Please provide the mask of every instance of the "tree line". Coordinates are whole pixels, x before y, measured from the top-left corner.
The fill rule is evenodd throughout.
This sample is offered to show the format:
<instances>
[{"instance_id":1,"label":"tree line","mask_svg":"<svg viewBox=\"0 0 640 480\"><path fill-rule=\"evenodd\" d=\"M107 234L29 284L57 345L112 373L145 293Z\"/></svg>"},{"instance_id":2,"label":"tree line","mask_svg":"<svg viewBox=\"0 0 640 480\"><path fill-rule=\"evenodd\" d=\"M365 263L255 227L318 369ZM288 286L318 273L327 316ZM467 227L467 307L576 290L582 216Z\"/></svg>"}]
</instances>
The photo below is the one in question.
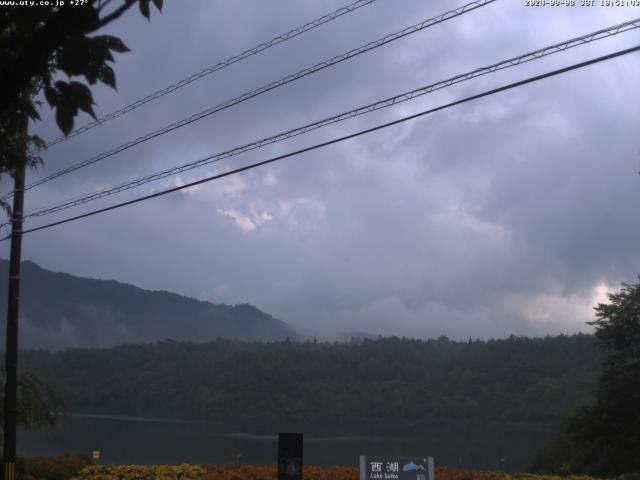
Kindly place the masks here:
<instances>
[{"instance_id":1,"label":"tree line","mask_svg":"<svg viewBox=\"0 0 640 480\"><path fill-rule=\"evenodd\" d=\"M185 343L168 340L152 344L128 345L105 349L69 349L58 352L34 350L21 353L21 367L53 385L71 412L169 417L215 421L257 422L288 421L322 424L345 424L395 429L409 432L429 425L512 424L557 426L564 414L576 406L591 401L595 377L600 365L594 338L588 334L533 339L514 337L502 340L456 342L443 337L431 341L401 338L355 339L346 343L295 342L245 343L220 339L206 344Z\"/></svg>"}]
</instances>

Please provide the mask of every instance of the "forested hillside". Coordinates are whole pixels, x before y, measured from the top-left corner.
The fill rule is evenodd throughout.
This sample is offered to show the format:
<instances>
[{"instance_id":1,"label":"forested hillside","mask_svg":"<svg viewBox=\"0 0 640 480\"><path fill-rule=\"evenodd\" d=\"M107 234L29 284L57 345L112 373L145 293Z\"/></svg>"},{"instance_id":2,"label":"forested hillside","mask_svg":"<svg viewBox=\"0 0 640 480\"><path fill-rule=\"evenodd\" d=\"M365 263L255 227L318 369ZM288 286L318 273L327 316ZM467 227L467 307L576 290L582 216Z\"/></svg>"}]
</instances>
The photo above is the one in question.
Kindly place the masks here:
<instances>
[{"instance_id":1,"label":"forested hillside","mask_svg":"<svg viewBox=\"0 0 640 480\"><path fill-rule=\"evenodd\" d=\"M284 322L271 316L248 304L232 306L207 302L164 291L150 291L115 281L84 278L44 269L32 262L24 261L22 267L20 345L30 348L58 349L74 346L105 347L126 343L145 343L168 338L185 341L210 341L219 337L251 341L267 341L297 337L296 331ZM7 294L8 262L0 258L0 318L5 319Z\"/></svg>"},{"instance_id":2,"label":"forested hillside","mask_svg":"<svg viewBox=\"0 0 640 480\"><path fill-rule=\"evenodd\" d=\"M415 431L429 425L498 424L530 424L555 426L567 411L590 400L599 364L599 354L590 335L575 335L533 339L512 337L503 340L456 342L443 338L425 341L393 338L335 343L306 342L244 343L221 340L205 344L194 344L165 341L154 344L121 346L109 349L71 349L55 353L44 351L26 351L21 354L21 367L39 375L52 384L74 412L154 416L257 423L271 420L334 424L345 423Z\"/></svg>"}]
</instances>

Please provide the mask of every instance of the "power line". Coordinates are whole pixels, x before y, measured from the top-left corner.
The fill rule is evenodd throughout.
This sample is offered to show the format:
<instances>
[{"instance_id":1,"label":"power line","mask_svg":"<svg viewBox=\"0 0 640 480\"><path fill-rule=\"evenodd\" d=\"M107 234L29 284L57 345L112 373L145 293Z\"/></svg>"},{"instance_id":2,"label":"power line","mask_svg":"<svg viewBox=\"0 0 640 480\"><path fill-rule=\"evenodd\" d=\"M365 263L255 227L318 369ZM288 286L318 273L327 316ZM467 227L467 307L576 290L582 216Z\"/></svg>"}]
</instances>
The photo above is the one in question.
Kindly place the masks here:
<instances>
[{"instance_id":1,"label":"power line","mask_svg":"<svg viewBox=\"0 0 640 480\"><path fill-rule=\"evenodd\" d=\"M96 192L79 196L35 209L25 215L25 218L38 217L46 215L109 196L170 176L209 164L284 140L336 123L413 99L440 89L490 73L512 67L578 46L608 37L640 27L640 18L638 18L565 41L483 67L416 89L345 112L290 130L184 164L161 171Z\"/></svg>"},{"instance_id":2,"label":"power line","mask_svg":"<svg viewBox=\"0 0 640 480\"><path fill-rule=\"evenodd\" d=\"M85 132L112 119L119 117L149 102L157 99L196 81L238 62L309 31L376 1L377 0L358 0L353 3L338 9L317 19L275 37L270 40L229 58L168 86L102 117L71 132L66 136L62 136L51 141L37 151L41 151L61 142Z\"/></svg>"},{"instance_id":3,"label":"power line","mask_svg":"<svg viewBox=\"0 0 640 480\"><path fill-rule=\"evenodd\" d=\"M640 51L640 45L636 46L565 67L509 84L427 110L347 135L262 161L175 187L86 213L26 230L23 230L23 234L38 231L127 206L178 191L249 170L334 144L380 130L439 111L531 83L544 79L635 52ZM11 237L3 237L0 241L3 241Z\"/></svg>"},{"instance_id":4,"label":"power line","mask_svg":"<svg viewBox=\"0 0 640 480\"><path fill-rule=\"evenodd\" d=\"M119 153L139 144L179 128L190 124L215 113L314 73L399 39L492 3L497 0L476 0L465 5L437 16L388 35L325 61L304 69L261 87L186 118L158 130L137 138L103 153L68 167L27 185L25 191L54 179ZM1 198L5 199L10 198L12 192Z\"/></svg>"}]
</instances>

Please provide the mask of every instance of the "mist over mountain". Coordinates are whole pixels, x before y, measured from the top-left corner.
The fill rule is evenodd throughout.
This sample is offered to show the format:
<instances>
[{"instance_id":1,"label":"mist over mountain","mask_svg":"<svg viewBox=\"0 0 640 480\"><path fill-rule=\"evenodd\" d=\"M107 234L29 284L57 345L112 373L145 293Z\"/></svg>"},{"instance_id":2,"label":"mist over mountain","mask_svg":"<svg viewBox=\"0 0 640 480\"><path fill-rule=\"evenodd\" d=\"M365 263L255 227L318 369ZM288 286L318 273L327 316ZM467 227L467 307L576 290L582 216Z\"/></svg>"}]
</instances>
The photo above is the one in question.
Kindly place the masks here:
<instances>
[{"instance_id":1,"label":"mist over mountain","mask_svg":"<svg viewBox=\"0 0 640 480\"><path fill-rule=\"evenodd\" d=\"M22 274L19 335L21 348L43 348L55 350L73 346L104 347L127 343L145 343L168 339L201 342L224 338L246 341L271 341L297 337L295 330L286 323L271 316L248 304L233 305L215 304L163 291L150 291L112 280L99 280L74 276L69 274L49 271L28 260L22 263ZM0 311L3 326L6 322L9 261L0 258ZM3 327L1 340L4 344L5 331Z\"/></svg>"}]
</instances>

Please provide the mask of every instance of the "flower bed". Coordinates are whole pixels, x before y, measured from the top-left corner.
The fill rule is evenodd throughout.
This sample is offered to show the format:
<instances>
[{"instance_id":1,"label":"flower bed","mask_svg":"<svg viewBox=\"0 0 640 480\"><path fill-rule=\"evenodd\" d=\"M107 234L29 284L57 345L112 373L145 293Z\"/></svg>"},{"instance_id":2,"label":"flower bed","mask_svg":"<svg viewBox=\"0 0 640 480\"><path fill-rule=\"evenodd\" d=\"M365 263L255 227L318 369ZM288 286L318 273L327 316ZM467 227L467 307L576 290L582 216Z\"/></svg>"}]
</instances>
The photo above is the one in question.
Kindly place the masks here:
<instances>
[{"instance_id":1,"label":"flower bed","mask_svg":"<svg viewBox=\"0 0 640 480\"><path fill-rule=\"evenodd\" d=\"M277 470L275 465L239 465L235 466L223 465L211 465L206 467L206 473L205 480L275 480L277 477ZM334 466L330 467L304 466L304 480L359 480L359 471L357 467Z\"/></svg>"},{"instance_id":2,"label":"flower bed","mask_svg":"<svg viewBox=\"0 0 640 480\"><path fill-rule=\"evenodd\" d=\"M193 465L185 464L173 466L167 465L92 465L88 455L63 454L56 457L34 457L22 459L19 463L18 480L277 480L277 470L275 465ZM455 469L448 470L437 468L435 480L596 480L585 476L570 476L564 477L555 475L513 474ZM304 480L359 480L359 471L358 467L336 466L328 467L304 466ZM623 477L617 480L631 480Z\"/></svg>"},{"instance_id":3,"label":"flower bed","mask_svg":"<svg viewBox=\"0 0 640 480\"><path fill-rule=\"evenodd\" d=\"M19 480L38 480L42 479L51 480L67 480L71 478L75 475L82 469L90 464L90 456L70 453L67 453L52 457L19 457L16 462L17 470L17 476Z\"/></svg>"},{"instance_id":4,"label":"flower bed","mask_svg":"<svg viewBox=\"0 0 640 480\"><path fill-rule=\"evenodd\" d=\"M203 466L185 465L175 466L157 465L155 466L89 466L81 470L76 478L78 480L149 480L153 479L164 480L277 480L277 471L275 465L213 465ZM467 470L452 470L436 469L436 480L595 480L591 477L581 476L562 477L552 475L512 474L494 472L479 472ZM355 467L337 466L329 467L305 466L304 471L304 480L359 480L359 469Z\"/></svg>"},{"instance_id":5,"label":"flower bed","mask_svg":"<svg viewBox=\"0 0 640 480\"><path fill-rule=\"evenodd\" d=\"M207 472L203 466L183 464L178 466L162 465L93 465L83 468L74 478L78 480L203 480Z\"/></svg>"}]
</instances>

